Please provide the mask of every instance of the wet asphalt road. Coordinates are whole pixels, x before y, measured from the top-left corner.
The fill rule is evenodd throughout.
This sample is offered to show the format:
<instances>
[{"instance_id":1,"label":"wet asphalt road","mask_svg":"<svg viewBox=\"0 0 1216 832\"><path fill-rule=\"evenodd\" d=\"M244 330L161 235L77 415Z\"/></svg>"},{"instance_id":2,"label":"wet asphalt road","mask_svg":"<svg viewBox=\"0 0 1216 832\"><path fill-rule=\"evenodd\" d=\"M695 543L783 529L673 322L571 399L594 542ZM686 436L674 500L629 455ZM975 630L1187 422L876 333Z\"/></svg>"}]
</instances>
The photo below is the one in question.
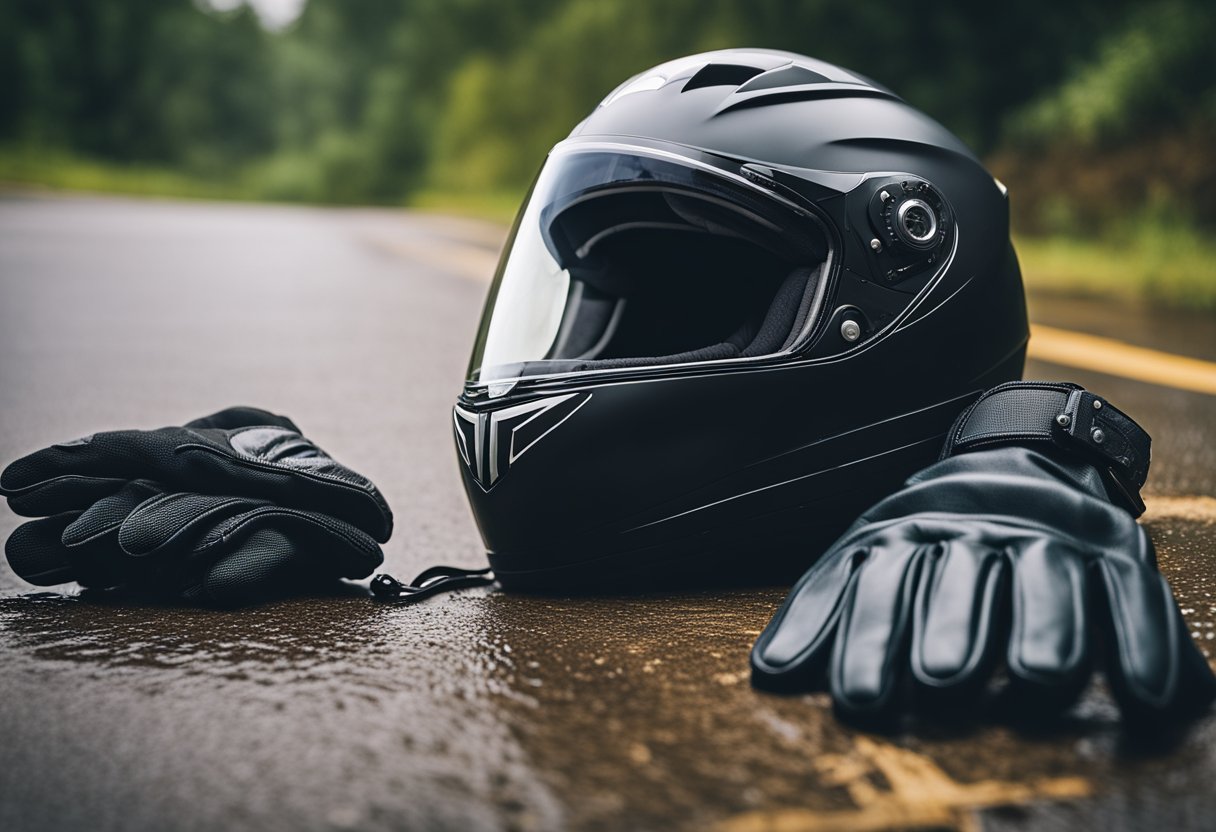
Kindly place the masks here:
<instances>
[{"instance_id":1,"label":"wet asphalt road","mask_svg":"<svg viewBox=\"0 0 1216 832\"><path fill-rule=\"evenodd\" d=\"M908 826L971 829L1210 828L1216 813L1216 715L1148 746L1121 733L1110 698L1096 686L1064 723L1037 735L1019 732L988 716L961 730L922 726L898 736L869 736L840 727L822 695L786 698L756 693L747 682L746 650L783 596L783 589L638 598L538 599L473 590L411 608L380 607L362 594L285 602L233 613L88 602L70 594L34 594L0 566L0 829L881 829ZM478 565L479 543L459 488L448 411L461 379L500 228L402 213L7 195L0 202L0 461L99 428L159 426L243 402L290 414L315 440L379 484L396 511L398 533L386 547L387 569L403 577L434 561ZM1148 524L1187 618L1210 656L1216 639L1216 398L1033 362L1027 377L1071 378L1100 390L1139 418L1156 438ZM1216 323L1209 317L1161 316L1095 303L1037 298L1034 318L1209 359L1216 357ZM4 508L0 535L19 522Z\"/></svg>"}]
</instances>

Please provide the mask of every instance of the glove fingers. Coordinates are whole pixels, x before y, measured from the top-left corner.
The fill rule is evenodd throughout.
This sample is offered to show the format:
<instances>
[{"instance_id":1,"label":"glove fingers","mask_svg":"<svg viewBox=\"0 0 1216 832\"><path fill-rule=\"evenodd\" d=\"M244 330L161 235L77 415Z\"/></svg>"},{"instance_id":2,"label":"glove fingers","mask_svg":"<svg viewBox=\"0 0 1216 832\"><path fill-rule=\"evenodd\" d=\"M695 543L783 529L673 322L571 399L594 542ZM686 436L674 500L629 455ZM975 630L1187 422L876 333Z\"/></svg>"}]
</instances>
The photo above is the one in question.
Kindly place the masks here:
<instances>
[{"instance_id":1,"label":"glove fingers","mask_svg":"<svg viewBox=\"0 0 1216 832\"><path fill-rule=\"evenodd\" d=\"M106 535L115 535L125 519L144 501L161 493L163 489L156 483L146 480L136 480L125 484L121 489L94 502L63 530L62 543L69 548L83 546Z\"/></svg>"},{"instance_id":2,"label":"glove fingers","mask_svg":"<svg viewBox=\"0 0 1216 832\"><path fill-rule=\"evenodd\" d=\"M70 512L47 518L31 521L20 526L10 535L5 547L7 559L14 572L25 581L40 586L49 586L75 581L87 587L105 587L116 586L125 580L123 559L112 536L97 538L80 547L70 548L61 543L64 530L78 518L80 512Z\"/></svg>"},{"instance_id":3,"label":"glove fingers","mask_svg":"<svg viewBox=\"0 0 1216 832\"><path fill-rule=\"evenodd\" d=\"M1151 719L1167 715L1186 702L1210 702L1213 684L1211 671L1194 645L1164 577L1129 558L1105 557L1096 564L1096 576L1106 603L1105 629L1109 648L1107 673L1116 697L1128 716Z\"/></svg>"},{"instance_id":4,"label":"glove fingers","mask_svg":"<svg viewBox=\"0 0 1216 832\"><path fill-rule=\"evenodd\" d=\"M231 517L214 527L195 547L195 556L205 556L208 552L228 550L245 545L245 539L266 528L272 528L289 540L298 560L303 567L316 574L336 578L340 577L358 579L369 576L383 561L383 553L375 540L359 529L345 522L329 516L267 504Z\"/></svg>"},{"instance_id":5,"label":"glove fingers","mask_svg":"<svg viewBox=\"0 0 1216 832\"><path fill-rule=\"evenodd\" d=\"M1040 708L1058 709L1066 706L1077 698L1089 677L1091 666L1086 613L1089 595L1084 562L1080 554L1056 540L1037 539L1012 554L1012 620L1007 657L1012 682L1027 705Z\"/></svg>"},{"instance_id":6,"label":"glove fingers","mask_svg":"<svg viewBox=\"0 0 1216 832\"><path fill-rule=\"evenodd\" d=\"M907 546L901 549L877 550L859 567L857 578L849 585L833 650L830 683L835 705L846 715L860 716L873 715L884 711L890 702L903 670L917 579L926 551L920 548Z\"/></svg>"},{"instance_id":7,"label":"glove fingers","mask_svg":"<svg viewBox=\"0 0 1216 832\"><path fill-rule=\"evenodd\" d=\"M178 492L161 494L143 502L127 516L118 532L118 543L122 550L132 557L143 558L154 556L158 559L191 551L202 537L227 519L265 504L264 501L235 497Z\"/></svg>"},{"instance_id":8,"label":"glove fingers","mask_svg":"<svg viewBox=\"0 0 1216 832\"><path fill-rule=\"evenodd\" d=\"M829 659L847 588L856 568L868 555L867 550L861 549L847 555L840 551L829 552L798 583L757 640L751 652L752 677L755 684L772 689L791 689L811 686L821 678Z\"/></svg>"},{"instance_id":9,"label":"glove fingers","mask_svg":"<svg viewBox=\"0 0 1216 832\"><path fill-rule=\"evenodd\" d=\"M264 506L229 519L212 530L196 549L195 558L214 551L232 552L219 558L205 575L199 591L209 602L227 606L247 604L334 582L339 578L364 578L384 561L380 547L368 535L344 522L322 515L314 515L274 506Z\"/></svg>"},{"instance_id":10,"label":"glove fingers","mask_svg":"<svg viewBox=\"0 0 1216 832\"><path fill-rule=\"evenodd\" d=\"M7 496L14 511L28 515L58 513L66 510L81 509L91 502L117 490L126 481L153 474L148 468L146 447L150 433L142 431L118 431L96 434L45 448L14 461L0 473L0 492Z\"/></svg>"},{"instance_id":11,"label":"glove fingers","mask_svg":"<svg viewBox=\"0 0 1216 832\"><path fill-rule=\"evenodd\" d=\"M63 475L36 482L20 489L11 489L6 485L0 491L8 496L9 507L16 514L29 517L43 517L70 511L80 511L120 489L129 481L124 477L98 477L74 475Z\"/></svg>"},{"instance_id":12,"label":"glove fingers","mask_svg":"<svg viewBox=\"0 0 1216 832\"><path fill-rule=\"evenodd\" d=\"M271 526L256 529L242 540L231 553L221 558L207 569L197 590L200 599L221 606L239 606L266 600L272 597L286 593L288 579L300 576L300 560L296 547L288 536Z\"/></svg>"},{"instance_id":13,"label":"glove fingers","mask_svg":"<svg viewBox=\"0 0 1216 832\"><path fill-rule=\"evenodd\" d=\"M983 683L993 667L1006 632L1003 626L1005 592L1008 580L1008 564L1001 553L953 539L925 558L916 596L911 661L913 676L922 688L938 691L968 689Z\"/></svg>"},{"instance_id":14,"label":"glove fingers","mask_svg":"<svg viewBox=\"0 0 1216 832\"><path fill-rule=\"evenodd\" d=\"M60 540L64 528L76 519L78 514L73 512L24 523L14 530L6 542L5 549L7 559L14 572L24 581L41 586L49 586L74 581L77 574Z\"/></svg>"}]
</instances>

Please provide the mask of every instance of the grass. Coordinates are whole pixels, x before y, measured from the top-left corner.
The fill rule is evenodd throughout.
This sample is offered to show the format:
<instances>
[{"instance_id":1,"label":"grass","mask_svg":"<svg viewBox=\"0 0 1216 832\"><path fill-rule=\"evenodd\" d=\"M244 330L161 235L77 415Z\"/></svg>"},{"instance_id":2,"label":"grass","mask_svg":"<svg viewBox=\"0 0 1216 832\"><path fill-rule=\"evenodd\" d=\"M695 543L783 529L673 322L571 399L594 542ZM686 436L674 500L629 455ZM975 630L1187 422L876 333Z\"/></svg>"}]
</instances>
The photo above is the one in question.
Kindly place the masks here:
<instances>
[{"instance_id":1,"label":"grass","mask_svg":"<svg viewBox=\"0 0 1216 832\"><path fill-rule=\"evenodd\" d=\"M1062 237L1020 237L1015 240L1025 282L1029 290L1146 301L1159 306L1216 312L1216 242L1196 231L1185 227L1169 229L1148 225L1122 241L1110 242Z\"/></svg>"},{"instance_id":2,"label":"grass","mask_svg":"<svg viewBox=\"0 0 1216 832\"><path fill-rule=\"evenodd\" d=\"M498 192L487 194L475 194L425 189L412 194L406 204L412 208L425 211L449 214L493 221L508 225L514 220L523 194L516 192Z\"/></svg>"},{"instance_id":3,"label":"grass","mask_svg":"<svg viewBox=\"0 0 1216 832\"><path fill-rule=\"evenodd\" d=\"M251 200L258 196L247 187L235 181L215 181L156 167L97 162L66 154L10 148L0 150L0 184L35 186L69 190L134 195L210 199Z\"/></svg>"},{"instance_id":4,"label":"grass","mask_svg":"<svg viewBox=\"0 0 1216 832\"><path fill-rule=\"evenodd\" d=\"M287 194L267 171L275 160L234 174L228 179L214 180L169 169L143 165L123 165L111 162L100 162L60 152L0 146L0 185L37 187L73 191L195 199L285 202L310 201ZM515 192L479 194L423 189L403 200L400 205L416 210L465 216L508 224L514 219L522 194Z\"/></svg>"}]
</instances>

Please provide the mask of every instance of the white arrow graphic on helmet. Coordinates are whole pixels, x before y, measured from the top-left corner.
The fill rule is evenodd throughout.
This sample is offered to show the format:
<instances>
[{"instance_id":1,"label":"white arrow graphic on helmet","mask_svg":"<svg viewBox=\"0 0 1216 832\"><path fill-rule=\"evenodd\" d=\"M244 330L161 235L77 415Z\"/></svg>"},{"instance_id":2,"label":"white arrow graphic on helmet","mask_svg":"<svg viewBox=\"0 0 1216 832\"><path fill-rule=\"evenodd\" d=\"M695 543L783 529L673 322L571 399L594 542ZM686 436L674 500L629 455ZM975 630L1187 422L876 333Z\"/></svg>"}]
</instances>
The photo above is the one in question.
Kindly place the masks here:
<instances>
[{"instance_id":1,"label":"white arrow graphic on helmet","mask_svg":"<svg viewBox=\"0 0 1216 832\"><path fill-rule=\"evenodd\" d=\"M452 413L458 453L479 484L487 490L499 480L507 468L580 409L593 395L587 392L550 397L489 412L477 413L456 405Z\"/></svg>"}]
</instances>

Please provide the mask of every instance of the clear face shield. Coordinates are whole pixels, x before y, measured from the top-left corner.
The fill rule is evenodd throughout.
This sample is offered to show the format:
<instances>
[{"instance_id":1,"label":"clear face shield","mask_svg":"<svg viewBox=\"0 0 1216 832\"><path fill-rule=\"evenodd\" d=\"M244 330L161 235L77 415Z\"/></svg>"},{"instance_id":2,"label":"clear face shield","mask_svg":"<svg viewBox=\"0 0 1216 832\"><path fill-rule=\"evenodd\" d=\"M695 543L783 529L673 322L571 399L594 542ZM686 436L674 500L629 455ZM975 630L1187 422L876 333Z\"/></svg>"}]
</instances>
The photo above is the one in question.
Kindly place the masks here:
<instances>
[{"instance_id":1,"label":"clear face shield","mask_svg":"<svg viewBox=\"0 0 1216 832\"><path fill-rule=\"evenodd\" d=\"M470 363L468 383L479 384L561 374L759 358L788 351L809 331L825 285L821 272L828 252L821 224L809 211L758 187L716 162L641 146L569 143L556 147L539 174L505 248L488 299Z\"/></svg>"}]
</instances>

